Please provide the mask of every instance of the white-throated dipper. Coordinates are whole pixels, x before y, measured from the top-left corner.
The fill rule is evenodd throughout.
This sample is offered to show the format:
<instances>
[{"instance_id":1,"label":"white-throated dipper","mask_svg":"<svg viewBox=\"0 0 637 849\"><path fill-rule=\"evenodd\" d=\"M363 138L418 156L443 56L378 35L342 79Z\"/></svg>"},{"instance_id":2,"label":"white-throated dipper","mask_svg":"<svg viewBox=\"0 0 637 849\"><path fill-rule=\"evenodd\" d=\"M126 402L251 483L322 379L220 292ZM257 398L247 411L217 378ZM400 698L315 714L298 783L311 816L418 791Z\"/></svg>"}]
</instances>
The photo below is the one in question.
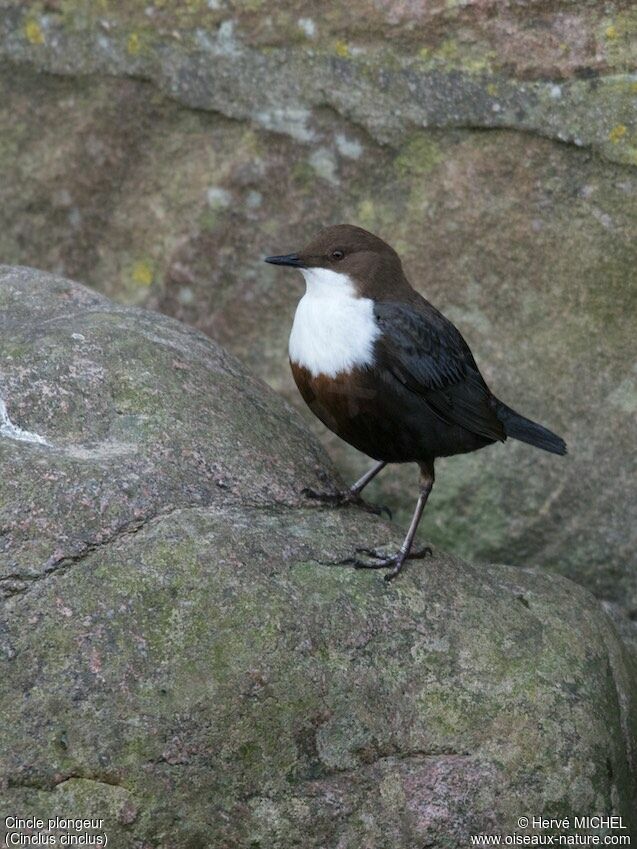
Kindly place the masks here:
<instances>
[{"instance_id":1,"label":"white-throated dipper","mask_svg":"<svg viewBox=\"0 0 637 849\"><path fill-rule=\"evenodd\" d=\"M266 258L266 262L300 269L306 281L306 291L297 307L289 342L289 355L294 378L301 394L313 413L338 436L378 462L375 466L351 487L350 494L356 497L387 463L417 462L421 473L420 494L406 538L396 555L384 557L373 550L360 549L373 557L374 561L352 560L360 568L390 568L384 578L389 581L398 574L407 558L416 556L411 547L434 480L435 458L470 452L510 437L555 454L566 454L565 441L544 427L516 413L492 394L480 373L470 349L457 328L411 286L404 273L398 253L382 239L354 225L337 225L324 228L301 252Z\"/></svg>"}]
</instances>

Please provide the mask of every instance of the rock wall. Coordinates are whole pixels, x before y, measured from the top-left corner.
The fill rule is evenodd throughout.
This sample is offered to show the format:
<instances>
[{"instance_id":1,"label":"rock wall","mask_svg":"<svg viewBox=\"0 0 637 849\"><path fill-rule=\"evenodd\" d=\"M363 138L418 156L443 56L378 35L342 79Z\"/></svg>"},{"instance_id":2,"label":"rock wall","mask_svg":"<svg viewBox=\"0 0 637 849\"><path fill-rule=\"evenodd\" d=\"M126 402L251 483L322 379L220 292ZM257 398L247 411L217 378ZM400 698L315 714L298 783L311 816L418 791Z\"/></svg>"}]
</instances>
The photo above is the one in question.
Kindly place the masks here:
<instances>
[{"instance_id":1,"label":"rock wall","mask_svg":"<svg viewBox=\"0 0 637 849\"><path fill-rule=\"evenodd\" d=\"M637 680L635 666L594 597L569 581L534 570L490 565L476 567L436 550L429 560L410 563L395 584L342 563L358 544L401 542L399 529L359 508L320 508L302 496L304 486L337 486L328 458L291 408L214 342L170 318L116 305L77 284L38 271L0 268L0 388L6 416L0 434L0 727L0 812L16 816L101 818L110 844L121 849L230 849L338 846L342 849L468 846L471 833L512 834L519 816L533 811L558 818L595 814L622 817L626 834L635 835Z\"/></svg>"},{"instance_id":2,"label":"rock wall","mask_svg":"<svg viewBox=\"0 0 637 849\"><path fill-rule=\"evenodd\" d=\"M377 232L398 247L412 282L461 327L494 390L513 406L565 435L571 452L563 461L513 443L442 463L424 526L433 540L461 556L523 565L531 562L574 578L619 610L630 639L637 609L633 427L636 403L634 323L637 257L635 36L637 24L633 3L552 2L428 4L360 1L344 4L176 3L51 3L8 3L0 11L0 54L5 58L0 105L0 255L5 261L27 263L74 276L123 301L150 305L193 324L216 338L301 409L287 368L285 343L301 281L261 264L262 255L294 250L324 224L350 220ZM409 468L387 470L369 494L393 508L402 522L411 509L415 472ZM359 475L367 462L312 423L346 479Z\"/></svg>"}]
</instances>

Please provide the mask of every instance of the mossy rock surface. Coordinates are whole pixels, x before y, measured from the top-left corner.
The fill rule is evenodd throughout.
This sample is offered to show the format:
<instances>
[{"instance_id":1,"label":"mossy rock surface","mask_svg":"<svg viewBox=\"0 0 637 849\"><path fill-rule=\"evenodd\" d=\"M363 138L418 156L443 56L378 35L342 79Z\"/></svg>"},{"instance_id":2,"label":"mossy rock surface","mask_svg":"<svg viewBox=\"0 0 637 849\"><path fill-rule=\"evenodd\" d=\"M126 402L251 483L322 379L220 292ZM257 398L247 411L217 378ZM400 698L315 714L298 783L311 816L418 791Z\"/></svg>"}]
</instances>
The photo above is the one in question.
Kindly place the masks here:
<instances>
[{"instance_id":1,"label":"mossy rock surface","mask_svg":"<svg viewBox=\"0 0 637 849\"><path fill-rule=\"evenodd\" d=\"M309 437L298 416L262 382L248 374L235 359L201 333L158 314L118 306L99 295L60 278L34 274L29 269L0 267L0 392L10 421L44 443L7 438L1 444L0 506L2 518L3 579L16 591L122 533L133 532L158 513L181 506L198 506L239 499L241 503L290 505L303 502L302 488L334 491L335 474L315 441Z\"/></svg>"},{"instance_id":2,"label":"mossy rock surface","mask_svg":"<svg viewBox=\"0 0 637 849\"><path fill-rule=\"evenodd\" d=\"M188 106L216 112L309 142L316 140L312 126L313 113L327 107L361 125L376 141L396 145L410 132L421 127L514 128L595 149L610 160L637 165L637 126L634 112L637 16L630 0L583 4L556 2L419 4L354 0L352 4L290 2L281 4L206 2L112 3L71 2L43 4L38 0L7 0L0 10L0 57L63 75L103 74L147 79L166 94Z\"/></svg>"},{"instance_id":3,"label":"mossy rock surface","mask_svg":"<svg viewBox=\"0 0 637 849\"><path fill-rule=\"evenodd\" d=\"M339 486L324 453L285 403L206 337L166 317L116 305L69 281L34 271L4 268L0 277L2 390L9 423L0 436L1 564L5 593L0 620L0 809L17 815L102 817L111 844L120 847L279 847L453 847L467 845L471 833L511 833L523 812L563 818L590 813L619 816L634 836L637 694L634 664L593 596L561 577L502 565L473 566L437 550L426 560L410 562L398 580L388 586L377 573L357 571L344 562L358 545L400 543L400 529L357 507L318 507L302 495L305 486Z\"/></svg>"}]
</instances>

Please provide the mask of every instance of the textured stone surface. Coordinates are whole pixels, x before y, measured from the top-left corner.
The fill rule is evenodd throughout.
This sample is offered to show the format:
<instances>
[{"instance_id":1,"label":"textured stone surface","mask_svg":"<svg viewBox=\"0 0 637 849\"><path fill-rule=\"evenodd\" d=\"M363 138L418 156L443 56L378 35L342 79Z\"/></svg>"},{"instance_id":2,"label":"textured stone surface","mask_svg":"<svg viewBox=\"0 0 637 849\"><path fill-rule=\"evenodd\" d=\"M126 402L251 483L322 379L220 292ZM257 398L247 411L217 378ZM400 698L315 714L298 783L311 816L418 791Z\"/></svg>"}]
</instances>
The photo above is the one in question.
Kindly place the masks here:
<instances>
[{"instance_id":1,"label":"textured stone surface","mask_svg":"<svg viewBox=\"0 0 637 849\"><path fill-rule=\"evenodd\" d=\"M5 591L15 592L121 533L133 532L161 510L239 499L244 503L297 504L304 486L329 490L333 484L322 455L294 415L262 382L249 377L233 358L196 331L155 314L118 307L103 297L59 278L39 277L26 269L0 268L0 393L11 421L47 443L43 446L9 438L2 441L0 580Z\"/></svg>"},{"instance_id":2,"label":"textured stone surface","mask_svg":"<svg viewBox=\"0 0 637 849\"><path fill-rule=\"evenodd\" d=\"M104 73L144 77L187 106L217 111L234 119L247 119L266 129L280 130L306 142L312 140L311 110L328 106L365 128L377 141L395 143L417 127L514 127L580 145L593 146L610 159L636 164L637 147L634 105L637 19L631 0L588 4L584 11L575 2L471 3L446 10L443 4L382 3L359 0L348 5L284 3L275 11L260 3L205 2L141 4L135 2L92 4L75 0L62 4L9 0L0 12L0 56L64 74Z\"/></svg>"},{"instance_id":3,"label":"textured stone surface","mask_svg":"<svg viewBox=\"0 0 637 849\"><path fill-rule=\"evenodd\" d=\"M2 277L1 389L12 425L47 437L49 446L0 435L1 565L27 575L5 598L0 616L0 809L18 815L103 817L110 844L118 847L317 847L452 847L468 844L470 833L510 833L522 811L561 817L593 813L622 815L629 832L635 834L635 668L592 595L558 576L503 566L475 567L437 551L427 562L412 563L394 585L339 563L361 542L399 543L399 529L359 509L309 508L298 494L304 484L333 480L326 459L289 409L212 342L167 318L117 306L77 285L37 272L4 269ZM152 510L113 529L112 511L134 512L117 445L128 444L127 468L135 490L151 488ZM39 523L23 538L13 532L16 510ZM41 571L41 561L58 546L75 553ZM93 527L88 521L99 493L101 509ZM69 538L83 534L83 546L73 548ZM206 469L223 462L212 478Z\"/></svg>"},{"instance_id":4,"label":"textured stone surface","mask_svg":"<svg viewBox=\"0 0 637 849\"><path fill-rule=\"evenodd\" d=\"M3 2L0 10L0 53L6 60L0 78L0 258L76 277L122 301L152 305L209 333L301 409L285 360L286 339L301 281L261 264L261 255L295 249L324 224L350 220L380 233L401 251L411 280L461 327L494 389L513 406L564 434L572 453L563 461L514 444L439 464L438 480L425 522L434 541L469 559L541 565L584 583L623 617L622 630L634 635L637 612L635 455L631 438L637 404L633 318L636 307L637 219L635 156L637 18L632 2L503 2L423 3L358 0L344 4L229 2ZM370 489L371 498L389 504L403 524L412 506L415 471L407 468L387 471ZM360 474L367 462L311 423L347 480Z\"/></svg>"}]
</instances>

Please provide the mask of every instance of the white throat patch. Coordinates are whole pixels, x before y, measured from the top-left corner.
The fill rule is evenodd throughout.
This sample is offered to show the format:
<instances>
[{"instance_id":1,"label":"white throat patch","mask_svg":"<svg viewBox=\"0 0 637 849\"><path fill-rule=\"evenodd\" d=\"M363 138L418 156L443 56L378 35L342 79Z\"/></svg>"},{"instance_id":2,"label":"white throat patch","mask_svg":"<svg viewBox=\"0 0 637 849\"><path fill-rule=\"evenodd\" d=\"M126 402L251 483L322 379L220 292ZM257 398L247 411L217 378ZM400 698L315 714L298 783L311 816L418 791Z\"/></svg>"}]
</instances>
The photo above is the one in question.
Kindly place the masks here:
<instances>
[{"instance_id":1,"label":"white throat patch","mask_svg":"<svg viewBox=\"0 0 637 849\"><path fill-rule=\"evenodd\" d=\"M360 367L373 364L373 345L381 332L375 320L372 299L357 297L355 286L348 275L321 268L301 269L306 281L306 292L297 307L289 342L289 355L292 362L306 368L315 377L321 374L330 377Z\"/></svg>"}]
</instances>

